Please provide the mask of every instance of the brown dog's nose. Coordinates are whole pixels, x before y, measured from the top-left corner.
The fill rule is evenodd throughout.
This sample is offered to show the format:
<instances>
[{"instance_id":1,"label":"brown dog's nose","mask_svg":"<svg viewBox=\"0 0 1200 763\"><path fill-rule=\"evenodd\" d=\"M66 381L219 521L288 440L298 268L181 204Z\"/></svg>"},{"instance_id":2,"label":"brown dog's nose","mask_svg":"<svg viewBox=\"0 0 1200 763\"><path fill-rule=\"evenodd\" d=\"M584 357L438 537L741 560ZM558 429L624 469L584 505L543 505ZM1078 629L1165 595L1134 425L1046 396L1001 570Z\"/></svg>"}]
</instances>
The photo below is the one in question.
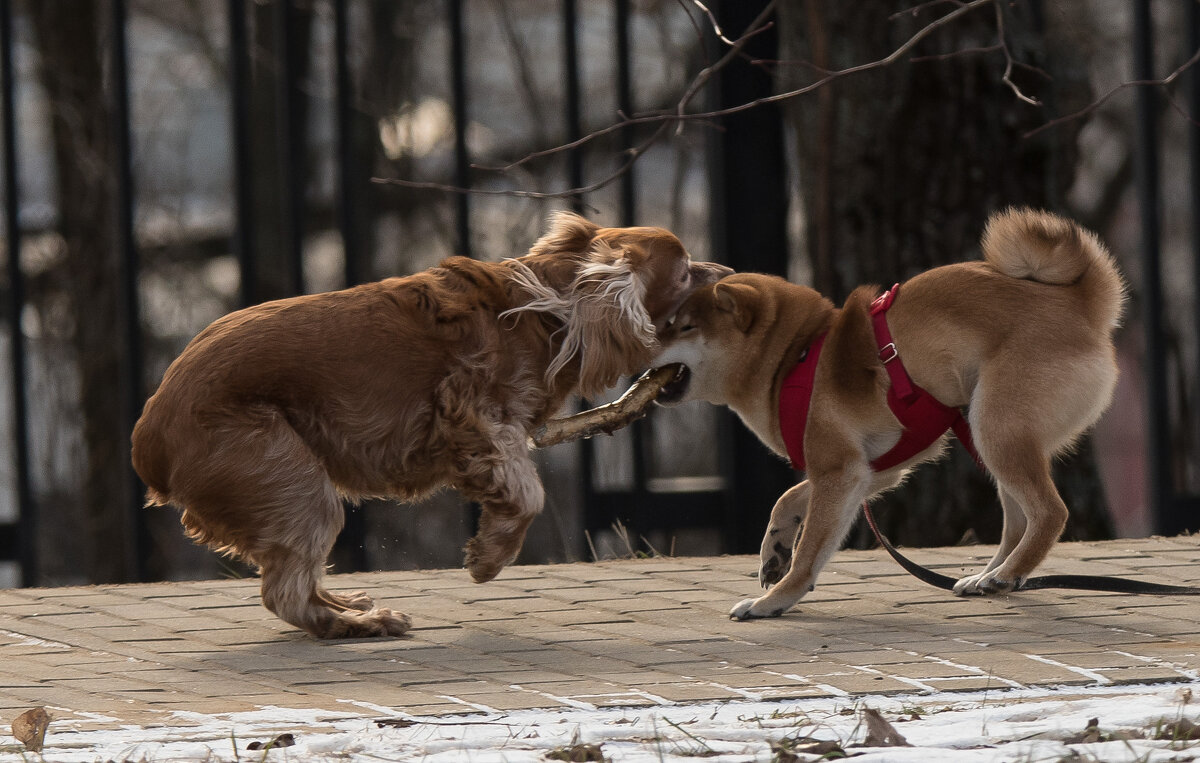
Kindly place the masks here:
<instances>
[{"instance_id":1,"label":"brown dog's nose","mask_svg":"<svg viewBox=\"0 0 1200 763\"><path fill-rule=\"evenodd\" d=\"M715 283L725 276L732 275L735 271L731 268L717 263L709 262L693 262L690 267L693 283L696 286L708 285Z\"/></svg>"}]
</instances>

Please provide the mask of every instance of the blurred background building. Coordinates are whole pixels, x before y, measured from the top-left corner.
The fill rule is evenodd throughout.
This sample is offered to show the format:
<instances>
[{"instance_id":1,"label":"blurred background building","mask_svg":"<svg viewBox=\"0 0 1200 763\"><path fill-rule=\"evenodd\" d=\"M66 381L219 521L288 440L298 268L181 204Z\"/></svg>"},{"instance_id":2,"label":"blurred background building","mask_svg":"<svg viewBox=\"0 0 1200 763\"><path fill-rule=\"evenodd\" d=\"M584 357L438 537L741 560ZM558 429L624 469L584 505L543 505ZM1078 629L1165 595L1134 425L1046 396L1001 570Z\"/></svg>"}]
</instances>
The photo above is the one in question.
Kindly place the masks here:
<instances>
[{"instance_id":1,"label":"blurred background building","mask_svg":"<svg viewBox=\"0 0 1200 763\"><path fill-rule=\"evenodd\" d=\"M145 510L128 458L130 428L170 361L210 321L245 304L419 271L454 253L492 260L524 254L552 210L571 207L606 225L656 224L675 230L694 257L791 277L839 299L860 282L891 284L935 265L978 257L978 237L988 213L1012 204L1051 208L1080 220L1107 240L1131 284L1131 306L1119 338L1122 380L1113 409L1055 476L1073 513L1068 538L1097 538L1200 529L1197 219L1200 22L1195 2L1088 0L833 3L793 0L0 0L4 194L0 412L0 584L61 584L247 574L184 539L172 510ZM753 553L775 497L797 478L725 412L694 404L656 414L614 437L553 448L538 455L549 498L519 561L551 563L633 553ZM474 520L473 507L449 491L416 506L374 502L351 509L334 571L458 565ZM1000 511L988 479L957 449L946 463L921 469L885 503L883 522L901 544L930 545L998 538Z\"/></svg>"}]
</instances>

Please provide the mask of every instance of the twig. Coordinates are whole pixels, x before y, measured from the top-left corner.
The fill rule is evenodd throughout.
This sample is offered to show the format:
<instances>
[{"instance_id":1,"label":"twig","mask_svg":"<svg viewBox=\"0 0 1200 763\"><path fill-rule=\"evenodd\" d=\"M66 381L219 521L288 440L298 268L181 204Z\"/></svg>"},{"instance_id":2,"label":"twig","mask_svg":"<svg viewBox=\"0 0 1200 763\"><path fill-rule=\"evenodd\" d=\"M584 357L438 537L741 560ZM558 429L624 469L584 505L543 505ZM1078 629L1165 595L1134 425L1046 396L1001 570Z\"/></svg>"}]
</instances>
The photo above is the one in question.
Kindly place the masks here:
<instances>
[{"instance_id":1,"label":"twig","mask_svg":"<svg viewBox=\"0 0 1200 763\"><path fill-rule=\"evenodd\" d=\"M717 37L728 45L735 45L735 42L726 37L724 33L721 29L713 13L704 3L699 0L691 0L693 4L699 8L707 17L714 32Z\"/></svg>"},{"instance_id":2,"label":"twig","mask_svg":"<svg viewBox=\"0 0 1200 763\"><path fill-rule=\"evenodd\" d=\"M557 444L591 437L601 433L609 434L645 416L649 407L667 384L679 374L681 368L677 363L646 371L617 401L561 419L551 419L531 433L530 439L535 447L542 448Z\"/></svg>"},{"instance_id":3,"label":"twig","mask_svg":"<svg viewBox=\"0 0 1200 763\"><path fill-rule=\"evenodd\" d=\"M714 74L724 68L735 57L739 55L750 39L771 26L767 21L774 12L777 0L771 0L748 26L746 32L736 41L731 44L731 49L715 63L708 66L696 75L680 99L675 110L677 116L682 118L687 105Z\"/></svg>"},{"instance_id":4,"label":"twig","mask_svg":"<svg viewBox=\"0 0 1200 763\"><path fill-rule=\"evenodd\" d=\"M1006 63L1002 80L1012 91L1018 99L1031 105L1038 106L1042 105L1040 101L1024 94L1011 78L1014 62L1005 37L1004 12L1002 4L997 3L994 5L996 18L997 36L1000 48L1004 55Z\"/></svg>"},{"instance_id":5,"label":"twig","mask_svg":"<svg viewBox=\"0 0 1200 763\"><path fill-rule=\"evenodd\" d=\"M1171 85L1176 79L1200 60L1200 49L1197 49L1188 60L1164 78L1155 80L1142 80L1125 82L1113 87L1101 97L1085 107L1069 114L1052 120L1023 134L1023 138L1028 138L1066 122L1088 115L1098 109L1119 91L1132 87L1163 87ZM1188 121L1193 121L1190 116Z\"/></svg>"}]
</instances>

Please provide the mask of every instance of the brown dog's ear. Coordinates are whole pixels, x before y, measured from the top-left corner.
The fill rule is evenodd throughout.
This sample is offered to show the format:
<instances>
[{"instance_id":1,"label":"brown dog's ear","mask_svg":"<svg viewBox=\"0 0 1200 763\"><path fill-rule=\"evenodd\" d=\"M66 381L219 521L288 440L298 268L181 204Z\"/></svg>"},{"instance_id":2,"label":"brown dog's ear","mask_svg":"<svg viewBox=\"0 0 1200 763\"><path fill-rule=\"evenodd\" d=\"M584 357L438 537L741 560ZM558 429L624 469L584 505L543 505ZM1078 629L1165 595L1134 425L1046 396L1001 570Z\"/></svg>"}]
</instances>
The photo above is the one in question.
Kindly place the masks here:
<instances>
[{"instance_id":1,"label":"brown dog's ear","mask_svg":"<svg viewBox=\"0 0 1200 763\"><path fill-rule=\"evenodd\" d=\"M533 255L563 253L581 253L587 250L600 226L573 212L567 211L560 211L551 215L546 233L539 238L531 248L529 254Z\"/></svg>"},{"instance_id":2,"label":"brown dog's ear","mask_svg":"<svg viewBox=\"0 0 1200 763\"><path fill-rule=\"evenodd\" d=\"M718 282L714 287L714 303L717 308L731 314L739 331L746 333L753 324L757 312L758 292L753 286L747 284Z\"/></svg>"}]
</instances>

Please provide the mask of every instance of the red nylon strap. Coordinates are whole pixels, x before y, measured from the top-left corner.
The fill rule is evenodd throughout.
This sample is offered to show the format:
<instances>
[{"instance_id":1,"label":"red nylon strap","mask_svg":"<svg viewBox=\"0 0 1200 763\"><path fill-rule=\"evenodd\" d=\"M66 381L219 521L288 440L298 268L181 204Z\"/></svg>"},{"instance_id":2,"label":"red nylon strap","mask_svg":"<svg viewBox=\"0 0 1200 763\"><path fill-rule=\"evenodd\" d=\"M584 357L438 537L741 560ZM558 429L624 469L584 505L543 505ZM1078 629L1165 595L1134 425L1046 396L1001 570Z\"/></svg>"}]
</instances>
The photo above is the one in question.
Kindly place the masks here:
<instances>
[{"instance_id":1,"label":"red nylon strap","mask_svg":"<svg viewBox=\"0 0 1200 763\"><path fill-rule=\"evenodd\" d=\"M804 352L800 360L784 380L780 393L779 408L779 420L788 455L794 468L799 471L805 471L806 465L803 448L804 434L807 422L817 364L826 335L822 333Z\"/></svg>"},{"instance_id":2,"label":"red nylon strap","mask_svg":"<svg viewBox=\"0 0 1200 763\"><path fill-rule=\"evenodd\" d=\"M881 360L889 374L888 404L904 428L900 439L894 447L871 463L873 471L883 471L906 461L932 445L948 429L952 428L958 438L981 466L981 462L973 446L968 426L959 409L944 405L912 381L903 366L886 321L886 312L898 295L899 284L876 299L871 308L872 320ZM779 421L787 452L794 469L805 471L803 444L818 360L825 338L823 334L813 342L782 383L779 404Z\"/></svg>"},{"instance_id":3,"label":"red nylon strap","mask_svg":"<svg viewBox=\"0 0 1200 763\"><path fill-rule=\"evenodd\" d=\"M887 322L886 313L898 296L899 284L895 284L891 289L876 299L871 306L872 321L881 360L888 372L891 383L888 394L888 405L905 428L898 443L887 453L872 462L873 471L881 471L893 467L916 455L936 441L947 429L951 429L980 467L986 470L974 446L968 423L958 408L945 405L912 381L902 363Z\"/></svg>"}]
</instances>

